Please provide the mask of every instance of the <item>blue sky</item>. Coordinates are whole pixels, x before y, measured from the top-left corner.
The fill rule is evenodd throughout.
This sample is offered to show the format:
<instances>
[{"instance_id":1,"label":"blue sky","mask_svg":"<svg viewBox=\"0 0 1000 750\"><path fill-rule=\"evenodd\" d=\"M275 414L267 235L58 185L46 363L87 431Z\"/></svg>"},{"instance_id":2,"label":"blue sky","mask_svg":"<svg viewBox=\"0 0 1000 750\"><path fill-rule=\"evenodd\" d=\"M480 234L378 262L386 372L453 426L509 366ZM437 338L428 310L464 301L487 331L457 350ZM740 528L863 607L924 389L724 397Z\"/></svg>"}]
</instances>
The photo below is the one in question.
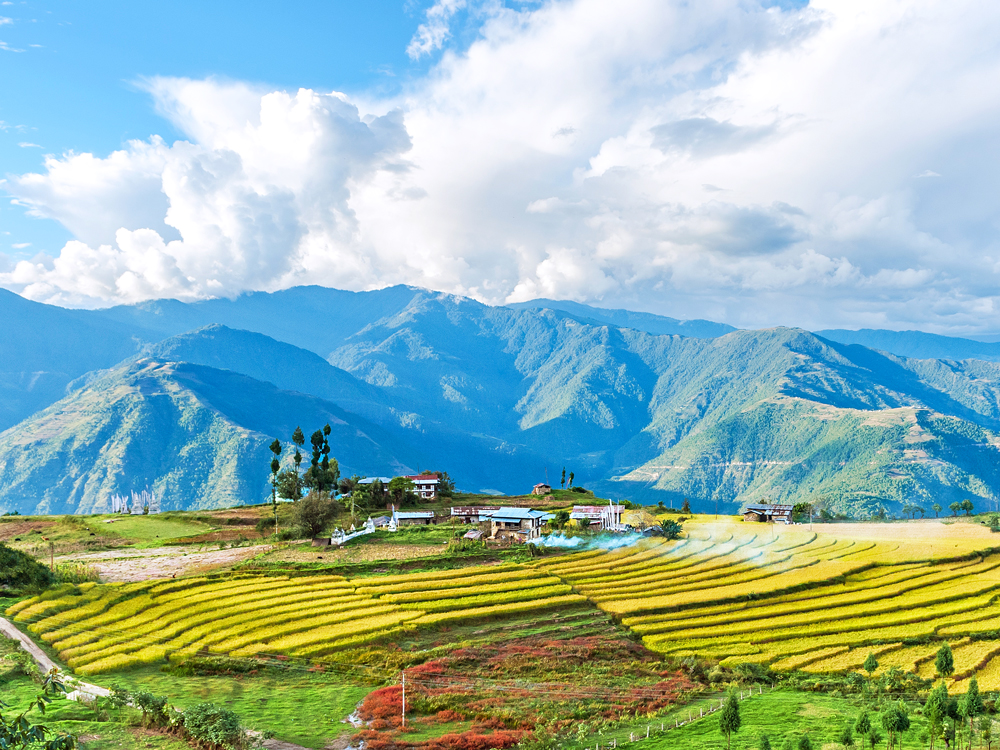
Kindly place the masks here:
<instances>
[{"instance_id":1,"label":"blue sky","mask_svg":"<svg viewBox=\"0 0 1000 750\"><path fill-rule=\"evenodd\" d=\"M45 153L88 152L105 155L132 139L145 139L155 133L170 141L184 136L155 112L152 99L134 83L148 76L219 77L256 82L275 88L392 92L430 66L428 60L413 61L405 50L422 19L422 4L397 0L335 0L279 3L248 0L241 2L127 2L122 0L42 2L16 0L0 7L0 16L13 21L0 26L0 40L17 51L0 55L0 119L8 128L0 133L0 174L39 171ZM27 217L21 207L3 205L0 222L0 247L7 246L12 257L29 257L39 250L57 251L72 235L56 221ZM10 246L29 242L32 247L17 249Z\"/></svg>"},{"instance_id":2,"label":"blue sky","mask_svg":"<svg viewBox=\"0 0 1000 750\"><path fill-rule=\"evenodd\" d=\"M10 202L0 204L0 286L41 302L90 307L167 297L190 300L313 283L356 290L406 283L500 304L545 296L737 325L914 329L965 335L1000 333L1000 140L1000 5L971 0L617 0L449 0L301 3L39 3L12 0L0 5L0 161Z\"/></svg>"}]
</instances>

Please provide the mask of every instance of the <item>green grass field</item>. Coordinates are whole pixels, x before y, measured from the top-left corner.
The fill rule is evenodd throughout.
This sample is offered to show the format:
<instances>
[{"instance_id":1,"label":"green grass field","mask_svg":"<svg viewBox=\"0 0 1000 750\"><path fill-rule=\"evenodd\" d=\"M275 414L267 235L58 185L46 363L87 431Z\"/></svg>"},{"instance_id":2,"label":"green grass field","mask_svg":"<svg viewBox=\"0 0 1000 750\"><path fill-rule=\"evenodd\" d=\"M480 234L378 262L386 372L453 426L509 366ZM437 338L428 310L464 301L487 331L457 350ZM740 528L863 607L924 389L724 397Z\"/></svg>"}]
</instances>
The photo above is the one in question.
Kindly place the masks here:
<instances>
[{"instance_id":1,"label":"green grass field","mask_svg":"<svg viewBox=\"0 0 1000 750\"><path fill-rule=\"evenodd\" d=\"M169 696L171 704L182 710L198 703L208 701L224 706L237 713L249 726L273 731L277 739L320 750L333 737L354 731L350 725L341 723L372 688L353 683L336 675L312 673L294 670L284 671L273 669L250 676L184 676L148 668L131 671L122 684L133 690L146 689L156 694ZM105 682L115 684L115 679L109 678Z\"/></svg>"},{"instance_id":2,"label":"green grass field","mask_svg":"<svg viewBox=\"0 0 1000 750\"><path fill-rule=\"evenodd\" d=\"M732 738L732 750L757 750L761 733L768 735L772 748L780 750L786 737L792 737L797 746L798 739L804 734L809 736L813 747L818 749L835 743L846 721L854 722L861 710L852 699L823 694L779 690L751 698L740 703L742 727ZM651 738L642 742L643 750L726 750L726 740L719 730L719 715L716 713L675 730L652 734ZM903 738L903 747L918 748L919 738L925 727L923 717L911 711L910 718L913 725Z\"/></svg>"}]
</instances>

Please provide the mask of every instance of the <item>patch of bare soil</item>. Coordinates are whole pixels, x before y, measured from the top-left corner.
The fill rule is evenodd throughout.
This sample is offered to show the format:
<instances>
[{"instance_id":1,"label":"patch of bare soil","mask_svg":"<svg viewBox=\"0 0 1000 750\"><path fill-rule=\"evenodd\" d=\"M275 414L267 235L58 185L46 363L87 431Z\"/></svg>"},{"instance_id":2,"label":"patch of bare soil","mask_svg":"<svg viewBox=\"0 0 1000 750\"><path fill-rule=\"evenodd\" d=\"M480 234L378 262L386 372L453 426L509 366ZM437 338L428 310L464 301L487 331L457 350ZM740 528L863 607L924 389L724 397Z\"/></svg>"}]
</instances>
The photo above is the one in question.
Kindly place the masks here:
<instances>
[{"instance_id":1,"label":"patch of bare soil","mask_svg":"<svg viewBox=\"0 0 1000 750\"><path fill-rule=\"evenodd\" d=\"M308 542L276 550L266 555L262 559L269 562L312 562L321 559L325 562L369 562L385 560L401 560L419 557L425 557L443 554L448 547L444 544L425 545L375 544L362 544L352 546L349 542L344 548L328 547L312 547Z\"/></svg>"},{"instance_id":2,"label":"patch of bare soil","mask_svg":"<svg viewBox=\"0 0 1000 750\"><path fill-rule=\"evenodd\" d=\"M183 547L170 547L136 550L111 550L102 552L76 555L63 559L85 563L97 571L104 582L132 582L160 578L167 578L205 572L234 565L271 548L269 544L253 546L195 552Z\"/></svg>"},{"instance_id":3,"label":"patch of bare soil","mask_svg":"<svg viewBox=\"0 0 1000 750\"><path fill-rule=\"evenodd\" d=\"M10 521L0 523L0 541L5 541L16 538L25 536L31 532L36 531L44 533L45 530L50 528L55 525L54 521Z\"/></svg>"},{"instance_id":4,"label":"patch of bare soil","mask_svg":"<svg viewBox=\"0 0 1000 750\"><path fill-rule=\"evenodd\" d=\"M258 540L264 538L253 526L243 527L235 527L218 530L191 537L185 537L177 541L186 544L192 544L240 540Z\"/></svg>"}]
</instances>

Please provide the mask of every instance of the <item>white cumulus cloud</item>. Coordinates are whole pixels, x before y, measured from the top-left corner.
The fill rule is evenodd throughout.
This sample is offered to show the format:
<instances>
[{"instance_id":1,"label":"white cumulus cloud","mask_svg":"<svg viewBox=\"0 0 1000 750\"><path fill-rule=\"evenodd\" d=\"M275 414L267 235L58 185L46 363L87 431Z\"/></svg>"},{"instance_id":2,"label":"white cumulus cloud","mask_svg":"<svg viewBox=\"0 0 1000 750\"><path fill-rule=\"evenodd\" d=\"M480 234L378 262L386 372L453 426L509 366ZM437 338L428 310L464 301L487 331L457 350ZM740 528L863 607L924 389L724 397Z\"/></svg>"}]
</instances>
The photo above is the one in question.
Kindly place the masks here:
<instances>
[{"instance_id":1,"label":"white cumulus cloud","mask_svg":"<svg viewBox=\"0 0 1000 750\"><path fill-rule=\"evenodd\" d=\"M22 261L0 275L0 284L36 299L88 305L170 296L191 299L312 282L356 289L411 283L500 303L544 295L726 321L737 325L878 326L961 332L1000 330L1000 246L994 233L1000 156L994 133L1000 107L1000 58L993 41L1000 30L1000 7L968 0L817 0L803 9L783 9L752 0L621 0L547 0L510 7L478 2L479 36L462 49L451 40L451 26L467 0L437 0L408 47L415 59L445 49L428 74L391 100L308 90L272 91L237 82L160 78L146 82L158 110L185 136L179 142L135 141L111 154L70 153L48 157L41 173L10 177L5 188L27 211L62 222L77 237L53 257Z\"/></svg>"}]
</instances>

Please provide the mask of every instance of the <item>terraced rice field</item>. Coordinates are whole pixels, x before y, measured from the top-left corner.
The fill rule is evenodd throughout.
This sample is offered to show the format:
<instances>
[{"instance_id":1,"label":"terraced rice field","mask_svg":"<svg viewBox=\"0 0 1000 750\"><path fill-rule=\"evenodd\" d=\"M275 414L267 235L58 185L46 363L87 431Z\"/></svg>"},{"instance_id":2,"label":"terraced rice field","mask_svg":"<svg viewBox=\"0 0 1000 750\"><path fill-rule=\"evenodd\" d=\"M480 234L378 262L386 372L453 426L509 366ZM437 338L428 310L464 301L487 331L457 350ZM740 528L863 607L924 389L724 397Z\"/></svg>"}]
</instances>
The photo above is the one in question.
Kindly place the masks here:
<instances>
[{"instance_id":1,"label":"terraced rice field","mask_svg":"<svg viewBox=\"0 0 1000 750\"><path fill-rule=\"evenodd\" d=\"M52 647L73 671L87 676L199 653L244 657L261 655L318 658L346 648L389 638L408 630L561 608L587 601L559 578L526 566L507 565L349 581L339 577L259 577L219 580L205 578L69 587L18 603L6 613Z\"/></svg>"},{"instance_id":2,"label":"terraced rice field","mask_svg":"<svg viewBox=\"0 0 1000 750\"><path fill-rule=\"evenodd\" d=\"M797 529L774 530L761 526L697 526L681 541L648 540L621 550L562 555L525 565L512 564L348 580L333 576L210 579L206 577L125 584L79 585L21 602L7 613L52 647L79 674L94 674L199 653L239 656L287 656L320 660L339 650L384 640L405 640L416 632L507 618L539 617L591 603L618 619L654 651L677 657L694 655L730 663L763 662L777 669L823 673L857 670L869 652L875 652L883 670L894 667L932 678L934 654L944 641L953 646L956 668L952 681L958 689L975 673L984 690L1000 690L1000 554L988 551L993 538L959 534L935 541L913 538L910 527L897 527L907 540L836 538L837 526L818 534Z\"/></svg>"},{"instance_id":3,"label":"terraced rice field","mask_svg":"<svg viewBox=\"0 0 1000 750\"><path fill-rule=\"evenodd\" d=\"M641 636L647 648L676 657L694 655L730 663L753 662L770 664L774 669L832 673L858 669L869 652L875 652L884 669L893 666L933 678L933 657L944 641L952 643L956 665L953 681L958 688L975 673L983 689L1000 690L1000 554L975 553L990 546L984 538L900 541L843 539L796 530L775 531L729 526L676 542L650 541L612 552L565 557L536 564L537 569L562 579Z\"/></svg>"}]
</instances>

